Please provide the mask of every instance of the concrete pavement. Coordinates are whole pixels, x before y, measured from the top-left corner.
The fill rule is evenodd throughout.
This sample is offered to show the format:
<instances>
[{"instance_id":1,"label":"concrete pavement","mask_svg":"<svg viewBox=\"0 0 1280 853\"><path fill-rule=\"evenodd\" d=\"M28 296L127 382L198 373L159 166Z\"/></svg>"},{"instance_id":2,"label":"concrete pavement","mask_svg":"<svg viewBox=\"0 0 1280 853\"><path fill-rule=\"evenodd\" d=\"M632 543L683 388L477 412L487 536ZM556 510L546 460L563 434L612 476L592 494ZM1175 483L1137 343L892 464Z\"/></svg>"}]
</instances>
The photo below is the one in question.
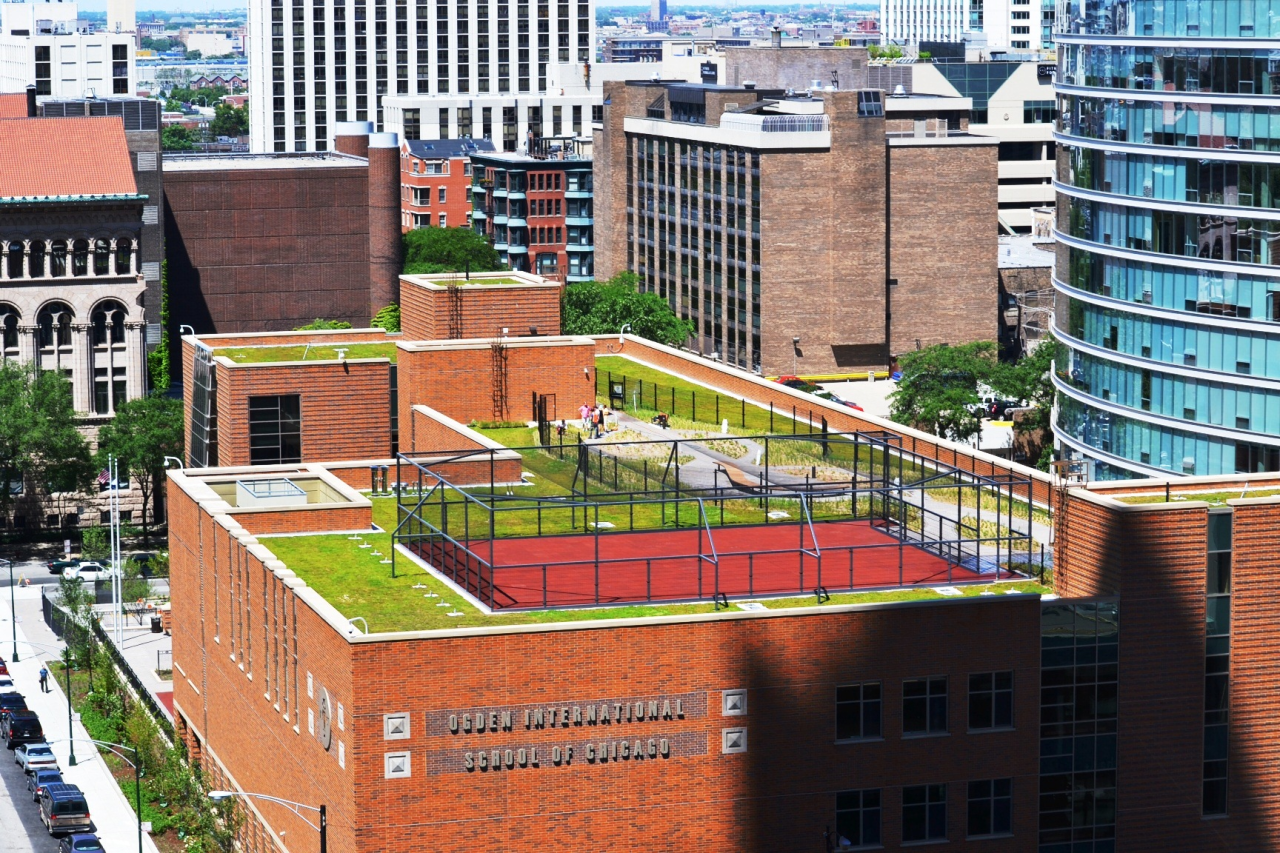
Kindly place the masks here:
<instances>
[{"instance_id":1,"label":"concrete pavement","mask_svg":"<svg viewBox=\"0 0 1280 853\"><path fill-rule=\"evenodd\" d=\"M78 785L88 800L96 831L106 849L114 852L137 850L137 817L78 719L73 721L70 731L75 741L76 767L69 764L71 745L68 741L67 700L62 688L51 679L49 693L40 692L38 672L43 662L57 659L64 645L43 622L39 587L16 589L18 651L21 661L12 662L12 624L7 606L0 615L0 651L6 659L16 687L25 697L29 707L37 713L67 782ZM150 837L143 835L143 853L158 853ZM12 833L0 830L0 851L8 852L3 837ZM17 802L13 808L25 810L34 808L31 803ZM6 810L0 805L0 828L8 829L4 822ZM13 760L9 754L0 752L0 760ZM16 852L35 848L18 846Z\"/></svg>"}]
</instances>

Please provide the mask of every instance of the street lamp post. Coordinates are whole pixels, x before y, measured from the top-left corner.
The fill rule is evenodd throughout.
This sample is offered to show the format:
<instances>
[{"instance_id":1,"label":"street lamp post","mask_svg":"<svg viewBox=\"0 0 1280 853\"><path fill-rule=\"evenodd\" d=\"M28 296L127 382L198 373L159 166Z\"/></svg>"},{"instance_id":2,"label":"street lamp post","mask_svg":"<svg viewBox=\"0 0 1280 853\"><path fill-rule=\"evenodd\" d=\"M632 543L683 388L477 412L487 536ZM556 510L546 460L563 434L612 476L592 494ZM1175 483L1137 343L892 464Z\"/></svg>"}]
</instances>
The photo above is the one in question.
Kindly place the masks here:
<instances>
[{"instance_id":1,"label":"street lamp post","mask_svg":"<svg viewBox=\"0 0 1280 853\"><path fill-rule=\"evenodd\" d=\"M13 574L13 564L11 559L0 558L7 564L10 582L11 604L11 615L12 637L13 644L12 651L12 662L19 662L16 635L16 616L15 593Z\"/></svg>"},{"instance_id":2,"label":"street lamp post","mask_svg":"<svg viewBox=\"0 0 1280 853\"><path fill-rule=\"evenodd\" d=\"M74 737L71 680L71 668L72 656L70 646L65 651L64 671L66 675L68 711L68 738L70 750L69 765L76 766L77 762L74 750Z\"/></svg>"},{"instance_id":3,"label":"street lamp post","mask_svg":"<svg viewBox=\"0 0 1280 853\"><path fill-rule=\"evenodd\" d=\"M135 809L137 817L137 831L138 853L143 853L141 801L140 787L141 767L139 751L134 747L89 738L88 741L107 748L114 754L133 768L135 773ZM132 761L119 753L118 749L129 750L133 755ZM73 751L75 738L68 738ZM60 742L56 740L48 743L55 743ZM74 760L70 763L74 764Z\"/></svg>"},{"instance_id":4,"label":"street lamp post","mask_svg":"<svg viewBox=\"0 0 1280 853\"><path fill-rule=\"evenodd\" d=\"M324 803L317 807L304 804L285 799L259 793L224 791L210 791L208 795L209 799L215 802L221 802L232 797L239 797L261 799L286 806L292 811L304 822L319 832L319 853L327 853L327 811ZM304 809L318 813L318 825L313 823L301 814L300 809Z\"/></svg>"}]
</instances>

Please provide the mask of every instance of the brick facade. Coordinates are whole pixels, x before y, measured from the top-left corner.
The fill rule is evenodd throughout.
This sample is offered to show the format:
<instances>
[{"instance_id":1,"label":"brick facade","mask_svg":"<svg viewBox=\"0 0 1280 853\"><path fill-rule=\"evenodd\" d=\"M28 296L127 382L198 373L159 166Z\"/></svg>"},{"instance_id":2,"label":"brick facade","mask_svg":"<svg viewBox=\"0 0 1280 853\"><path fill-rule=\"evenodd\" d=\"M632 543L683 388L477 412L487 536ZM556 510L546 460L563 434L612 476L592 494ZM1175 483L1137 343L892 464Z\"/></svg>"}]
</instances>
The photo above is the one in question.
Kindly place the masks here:
<instances>
[{"instance_id":1,"label":"brick facade","mask_svg":"<svg viewBox=\"0 0 1280 853\"><path fill-rule=\"evenodd\" d=\"M528 335L533 328L540 335L560 335L561 285L550 280L528 275L529 283L516 285L484 284L485 278L515 278L518 274L473 274L471 284L461 275L455 281L441 276L402 276L400 280L402 321L402 330L408 340L434 340L489 337L501 334L506 327L513 338Z\"/></svg>"},{"instance_id":2,"label":"brick facade","mask_svg":"<svg viewBox=\"0 0 1280 853\"><path fill-rule=\"evenodd\" d=\"M369 196L366 161L351 159L348 165L307 165L304 157L294 163L282 158L278 168L238 168L232 158L208 168L184 168L176 158L166 158L164 182L169 290L173 329L185 323L199 332L286 331L321 317L366 326L370 318Z\"/></svg>"},{"instance_id":3,"label":"brick facade","mask_svg":"<svg viewBox=\"0 0 1280 853\"><path fill-rule=\"evenodd\" d=\"M899 848L902 785L947 783L947 835L958 843L966 836L966 783L973 779L1014 778L1013 834L980 842L985 851L1024 851L1036 832L1039 601L1027 596L746 614L631 620L361 637L344 633L345 620L272 558L268 541L211 514L182 489L174 535L175 707L189 742L199 739L205 765L243 790L289 791L292 798L329 804L331 850L389 850L408 832L428 834L434 851L472 850L481 831L488 850L579 850L623 845L668 850L708 847L749 851L822 848L824 831L833 828L836 791L882 788L884 847ZM858 744L834 741L835 687L871 680L883 682L883 739ZM967 734L967 675L995 669L1014 671L1014 729ZM902 680L947 675L949 736L902 737ZM274 831L286 830L289 849L312 849L314 834L289 814L259 809ZM318 738L320 689L327 690L334 709L331 746L326 750ZM747 729L746 753L723 754L723 729ZM746 690L747 714L726 716L722 692ZM387 779L387 754L409 753L409 777ZM268 851L263 828L251 819L243 840L248 851ZM407 714L407 737L388 740L386 715Z\"/></svg>"},{"instance_id":4,"label":"brick facade","mask_svg":"<svg viewBox=\"0 0 1280 853\"><path fill-rule=\"evenodd\" d=\"M594 399L594 370L595 342L588 338L542 338L534 339L506 339L504 369L498 370L493 340L471 340L402 344L399 353L400 424L410 425L413 421L409 409L416 404L425 405L461 422L502 420L527 421L533 418L532 393L555 395L555 418L571 418L581 402ZM409 425L401 430L401 452L421 449ZM495 403L495 382L500 376L505 387L505 400Z\"/></svg>"},{"instance_id":5,"label":"brick facade","mask_svg":"<svg viewBox=\"0 0 1280 853\"><path fill-rule=\"evenodd\" d=\"M805 124L791 146L754 143L733 111L762 100L786 100L781 90L610 81L603 125L595 141L598 218L612 224L597 233L598 279L629 269L640 275L643 289L663 295L677 312L696 323L691 348L767 374L856 372L888 366L896 354L930 343L996 340L998 311L996 247L989 228L996 215L997 144L994 139L965 135L945 99L932 99L934 132L945 124L956 132L932 138L911 138L895 129L913 126L915 114L894 118L860 113L857 88L813 92L811 98L751 116L767 122L816 121L812 99L820 99L826 131ZM676 100L699 112L700 121L684 121L674 114ZM763 50L756 60L767 65L783 61Z\"/></svg>"},{"instance_id":6,"label":"brick facade","mask_svg":"<svg viewBox=\"0 0 1280 853\"><path fill-rule=\"evenodd\" d=\"M249 397L272 395L299 395L301 412L302 462L361 458L382 458L391 453L390 361L386 359L358 359L310 363L238 364L225 357L216 357L219 441L218 460L221 466L250 465Z\"/></svg>"},{"instance_id":7,"label":"brick facade","mask_svg":"<svg viewBox=\"0 0 1280 853\"><path fill-rule=\"evenodd\" d=\"M472 181L469 156L461 156L427 160L410 154L410 142L402 142L400 150L400 203L402 232L425 227L469 227L472 207L469 189ZM425 171L428 162L432 171Z\"/></svg>"}]
</instances>

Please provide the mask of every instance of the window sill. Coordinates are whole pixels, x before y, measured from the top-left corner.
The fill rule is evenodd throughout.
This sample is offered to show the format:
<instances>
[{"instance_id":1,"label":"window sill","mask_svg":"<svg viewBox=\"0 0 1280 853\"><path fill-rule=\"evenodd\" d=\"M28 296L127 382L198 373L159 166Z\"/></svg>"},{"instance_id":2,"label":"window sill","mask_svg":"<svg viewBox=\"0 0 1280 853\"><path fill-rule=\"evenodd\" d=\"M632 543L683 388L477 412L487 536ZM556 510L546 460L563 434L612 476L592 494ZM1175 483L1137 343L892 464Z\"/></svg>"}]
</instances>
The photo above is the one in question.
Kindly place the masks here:
<instances>
[{"instance_id":1,"label":"window sill","mask_svg":"<svg viewBox=\"0 0 1280 853\"><path fill-rule=\"evenodd\" d=\"M1231 816L1228 814L1215 814L1213 815L1202 815L1202 820L1209 820L1213 821L1227 819Z\"/></svg>"},{"instance_id":2,"label":"window sill","mask_svg":"<svg viewBox=\"0 0 1280 853\"><path fill-rule=\"evenodd\" d=\"M949 842L949 838L944 838L940 839L933 839L918 841L905 841L901 843L900 847L918 847L945 844Z\"/></svg>"},{"instance_id":3,"label":"window sill","mask_svg":"<svg viewBox=\"0 0 1280 853\"><path fill-rule=\"evenodd\" d=\"M837 745L872 743L884 742L884 737L871 737L855 738L837 739L833 742ZM838 848L841 849L876 849L874 848Z\"/></svg>"},{"instance_id":4,"label":"window sill","mask_svg":"<svg viewBox=\"0 0 1280 853\"><path fill-rule=\"evenodd\" d=\"M944 732L914 732L901 734L902 739L925 739L932 738L949 737L951 733L948 731Z\"/></svg>"},{"instance_id":5,"label":"window sill","mask_svg":"<svg viewBox=\"0 0 1280 853\"><path fill-rule=\"evenodd\" d=\"M837 853L852 853L855 851L859 851L880 850L885 848L882 844L877 844L875 845L843 846L838 846L834 848Z\"/></svg>"},{"instance_id":6,"label":"window sill","mask_svg":"<svg viewBox=\"0 0 1280 853\"><path fill-rule=\"evenodd\" d=\"M972 835L966 836L966 841L977 841L1009 838L1013 837L1013 833L1009 832L1010 833L989 834L981 835Z\"/></svg>"},{"instance_id":7,"label":"window sill","mask_svg":"<svg viewBox=\"0 0 1280 853\"><path fill-rule=\"evenodd\" d=\"M1016 731L1016 727L1009 726L1004 727L986 728L971 728L967 730L967 734L974 735L1012 732Z\"/></svg>"}]
</instances>

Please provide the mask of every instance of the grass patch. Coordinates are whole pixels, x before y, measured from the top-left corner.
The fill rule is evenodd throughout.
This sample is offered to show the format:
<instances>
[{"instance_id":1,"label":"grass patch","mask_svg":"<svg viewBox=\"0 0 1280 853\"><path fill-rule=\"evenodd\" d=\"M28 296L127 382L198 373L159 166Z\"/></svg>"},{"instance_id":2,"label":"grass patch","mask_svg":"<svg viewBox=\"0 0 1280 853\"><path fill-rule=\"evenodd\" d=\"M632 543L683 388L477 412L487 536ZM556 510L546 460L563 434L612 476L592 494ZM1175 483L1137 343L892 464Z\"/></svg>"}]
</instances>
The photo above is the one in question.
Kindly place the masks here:
<instances>
[{"instance_id":1,"label":"grass patch","mask_svg":"<svg viewBox=\"0 0 1280 853\"><path fill-rule=\"evenodd\" d=\"M716 612L713 604L639 605L483 615L440 581L403 556L397 555L398 578L390 578L390 567L371 554L374 549L389 553L389 534L364 536L375 547L364 549L344 536L264 538L263 542L271 551L346 617L363 616L373 633L476 627L488 627L672 615L690 615ZM908 588L897 590L836 594L831 597L831 605L940 599L940 595L930 588ZM987 590L1046 593L1051 590L1031 581L960 588L965 596L978 595ZM812 595L762 601L767 609L787 609L815 604ZM462 612L462 616L448 617L450 611Z\"/></svg>"},{"instance_id":2,"label":"grass patch","mask_svg":"<svg viewBox=\"0 0 1280 853\"><path fill-rule=\"evenodd\" d=\"M373 358L388 358L392 363L396 363L397 353L396 344L392 342L376 342L372 343L352 343L339 346L333 345L303 345L228 347L215 349L214 355L226 357L239 364L252 364L301 361L329 361L338 359L337 349L344 349L346 360Z\"/></svg>"},{"instance_id":3,"label":"grass patch","mask_svg":"<svg viewBox=\"0 0 1280 853\"><path fill-rule=\"evenodd\" d=\"M1203 493L1185 492L1170 495L1169 503L1178 503L1190 501L1202 501L1214 506L1225 506L1228 500L1247 498L1259 498L1280 496L1280 489L1271 488L1267 489L1249 490L1243 489L1238 490ZM1166 502L1164 494L1159 493L1118 496L1114 499L1127 504L1150 504Z\"/></svg>"},{"instance_id":4,"label":"grass patch","mask_svg":"<svg viewBox=\"0 0 1280 853\"><path fill-rule=\"evenodd\" d=\"M1011 550L1018 551L1024 550L1026 541L1025 534L1011 529L1002 524L984 519L980 522L974 516L963 516L958 526L959 536L964 539L993 541L1001 538ZM1031 548L1033 552L1038 552L1041 547L1041 543L1032 537L1031 542ZM1011 536L1013 541L1008 541Z\"/></svg>"}]
</instances>

